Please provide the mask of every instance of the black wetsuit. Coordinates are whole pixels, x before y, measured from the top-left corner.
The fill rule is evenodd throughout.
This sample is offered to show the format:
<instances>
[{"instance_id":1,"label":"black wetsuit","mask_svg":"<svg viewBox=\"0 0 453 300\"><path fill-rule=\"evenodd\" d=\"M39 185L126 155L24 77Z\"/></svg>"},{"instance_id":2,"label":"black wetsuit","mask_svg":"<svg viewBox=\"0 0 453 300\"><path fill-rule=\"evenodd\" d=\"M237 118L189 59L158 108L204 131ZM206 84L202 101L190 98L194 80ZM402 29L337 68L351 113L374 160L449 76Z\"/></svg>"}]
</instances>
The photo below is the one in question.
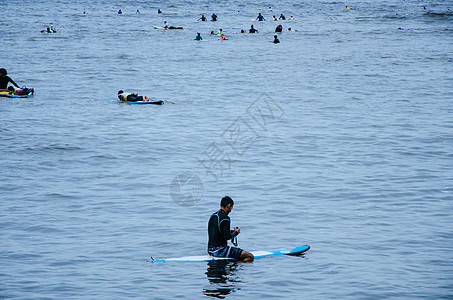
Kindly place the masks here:
<instances>
[{"instance_id":1,"label":"black wetsuit","mask_svg":"<svg viewBox=\"0 0 453 300\"><path fill-rule=\"evenodd\" d=\"M222 209L212 214L209 220L208 225L208 232L209 238L208 245L208 249L223 247L227 247L227 241L233 238L239 234L236 232L230 232L230 219Z\"/></svg>"},{"instance_id":2,"label":"black wetsuit","mask_svg":"<svg viewBox=\"0 0 453 300\"><path fill-rule=\"evenodd\" d=\"M253 28L251 28L250 30L249 28L249 33L254 33L259 31Z\"/></svg>"},{"instance_id":3,"label":"black wetsuit","mask_svg":"<svg viewBox=\"0 0 453 300\"><path fill-rule=\"evenodd\" d=\"M127 101L132 102L139 102L144 101L143 98L143 96L128 95L127 97Z\"/></svg>"},{"instance_id":4,"label":"black wetsuit","mask_svg":"<svg viewBox=\"0 0 453 300\"><path fill-rule=\"evenodd\" d=\"M0 89L7 89L7 86L10 81L15 87L19 88L19 86L8 76L4 76L6 77L0 77Z\"/></svg>"}]
</instances>

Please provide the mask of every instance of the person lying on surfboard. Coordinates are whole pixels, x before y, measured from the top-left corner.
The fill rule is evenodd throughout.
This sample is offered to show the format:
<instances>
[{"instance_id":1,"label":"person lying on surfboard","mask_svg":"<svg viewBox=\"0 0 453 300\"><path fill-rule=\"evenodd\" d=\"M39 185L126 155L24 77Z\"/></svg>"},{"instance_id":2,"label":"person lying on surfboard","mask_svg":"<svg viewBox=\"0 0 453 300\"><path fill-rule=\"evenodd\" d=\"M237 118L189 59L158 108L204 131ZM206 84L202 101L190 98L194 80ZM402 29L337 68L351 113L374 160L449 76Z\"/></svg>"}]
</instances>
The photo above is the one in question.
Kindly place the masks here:
<instances>
[{"instance_id":1,"label":"person lying on surfboard","mask_svg":"<svg viewBox=\"0 0 453 300\"><path fill-rule=\"evenodd\" d=\"M137 102L146 101L146 102L150 101L149 97L146 95L140 96L136 93L125 93L121 90L119 91L118 92L118 97L120 101L129 102Z\"/></svg>"},{"instance_id":2,"label":"person lying on surfboard","mask_svg":"<svg viewBox=\"0 0 453 300\"><path fill-rule=\"evenodd\" d=\"M209 238L208 245L208 254L215 257L228 257L240 260L244 262L250 262L254 260L253 254L237 247L232 247L228 246L227 241L235 238L240 232L240 227L235 227L234 229L230 229L230 217L227 216L233 210L234 201L228 196L226 196L221 199L219 210L211 215L208 224L208 234Z\"/></svg>"},{"instance_id":3,"label":"person lying on surfboard","mask_svg":"<svg viewBox=\"0 0 453 300\"><path fill-rule=\"evenodd\" d=\"M24 87L20 88L12 87L14 86L9 86L8 89L9 93L15 95L27 95L32 94L34 93L34 89L33 87L31 88Z\"/></svg>"}]
</instances>

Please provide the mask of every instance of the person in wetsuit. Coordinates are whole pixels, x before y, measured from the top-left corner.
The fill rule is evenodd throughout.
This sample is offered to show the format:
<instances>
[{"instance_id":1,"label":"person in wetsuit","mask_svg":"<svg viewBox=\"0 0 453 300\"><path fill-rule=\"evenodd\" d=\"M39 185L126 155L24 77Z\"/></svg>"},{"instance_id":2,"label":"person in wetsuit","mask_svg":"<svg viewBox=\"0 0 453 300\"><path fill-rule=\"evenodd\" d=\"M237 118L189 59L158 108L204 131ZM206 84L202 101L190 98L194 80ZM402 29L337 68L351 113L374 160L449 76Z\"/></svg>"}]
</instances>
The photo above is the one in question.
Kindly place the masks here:
<instances>
[{"instance_id":1,"label":"person in wetsuit","mask_svg":"<svg viewBox=\"0 0 453 300\"><path fill-rule=\"evenodd\" d=\"M118 97L120 101L129 102L137 102L146 101L150 101L149 97L145 95L141 96L140 96L136 93L125 93L121 90L119 91L118 92Z\"/></svg>"},{"instance_id":2,"label":"person in wetsuit","mask_svg":"<svg viewBox=\"0 0 453 300\"><path fill-rule=\"evenodd\" d=\"M204 15L203 13L200 18L197 20L206 21L207 21L207 19Z\"/></svg>"},{"instance_id":3,"label":"person in wetsuit","mask_svg":"<svg viewBox=\"0 0 453 300\"><path fill-rule=\"evenodd\" d=\"M200 41L203 40L200 33L197 33L197 35L194 40Z\"/></svg>"},{"instance_id":4,"label":"person in wetsuit","mask_svg":"<svg viewBox=\"0 0 453 300\"><path fill-rule=\"evenodd\" d=\"M249 28L249 33L255 33L259 31L255 29L253 25L252 24L250 30Z\"/></svg>"},{"instance_id":5,"label":"person in wetsuit","mask_svg":"<svg viewBox=\"0 0 453 300\"><path fill-rule=\"evenodd\" d=\"M208 254L215 257L225 257L234 258L246 262L253 261L254 257L251 253L236 247L232 247L228 246L227 241L236 237L240 232L240 227L235 227L234 229L230 229L230 219L228 215L233 209L234 201L228 196L226 196L221 199L220 210L212 214L208 223L208 235L209 239L208 244Z\"/></svg>"},{"instance_id":6,"label":"person in wetsuit","mask_svg":"<svg viewBox=\"0 0 453 300\"><path fill-rule=\"evenodd\" d=\"M213 21L214 22L218 20L218 18L216 14L214 12L211 17L211 21Z\"/></svg>"},{"instance_id":7,"label":"person in wetsuit","mask_svg":"<svg viewBox=\"0 0 453 300\"><path fill-rule=\"evenodd\" d=\"M265 21L265 19L261 14L260 12L256 19L258 21Z\"/></svg>"},{"instance_id":8,"label":"person in wetsuit","mask_svg":"<svg viewBox=\"0 0 453 300\"><path fill-rule=\"evenodd\" d=\"M5 92L6 92L8 91L7 87L8 83L10 83L17 88L19 88L19 86L8 76L7 75L7 70L3 68L0 68L0 91Z\"/></svg>"},{"instance_id":9,"label":"person in wetsuit","mask_svg":"<svg viewBox=\"0 0 453 300\"><path fill-rule=\"evenodd\" d=\"M280 43L279 39L278 39L277 35L274 35L274 39L273 43L276 44Z\"/></svg>"}]
</instances>

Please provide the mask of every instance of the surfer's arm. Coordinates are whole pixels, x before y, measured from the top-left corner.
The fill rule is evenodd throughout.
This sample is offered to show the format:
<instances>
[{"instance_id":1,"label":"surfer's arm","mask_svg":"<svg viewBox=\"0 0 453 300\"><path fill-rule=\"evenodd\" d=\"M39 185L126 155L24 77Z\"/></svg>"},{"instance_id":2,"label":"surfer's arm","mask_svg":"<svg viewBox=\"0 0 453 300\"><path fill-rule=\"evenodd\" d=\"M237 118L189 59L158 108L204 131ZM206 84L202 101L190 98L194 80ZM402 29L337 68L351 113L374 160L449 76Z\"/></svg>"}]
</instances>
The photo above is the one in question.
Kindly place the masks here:
<instances>
[{"instance_id":1,"label":"surfer's arm","mask_svg":"<svg viewBox=\"0 0 453 300\"><path fill-rule=\"evenodd\" d=\"M222 232L224 236L225 240L229 240L233 238L239 234L239 232L237 231L230 232L230 224L229 220L225 219L221 221L221 224Z\"/></svg>"},{"instance_id":2,"label":"surfer's arm","mask_svg":"<svg viewBox=\"0 0 453 300\"><path fill-rule=\"evenodd\" d=\"M14 82L14 80L9 77L8 78L10 83L12 84L17 88L19 88L18 84Z\"/></svg>"}]
</instances>

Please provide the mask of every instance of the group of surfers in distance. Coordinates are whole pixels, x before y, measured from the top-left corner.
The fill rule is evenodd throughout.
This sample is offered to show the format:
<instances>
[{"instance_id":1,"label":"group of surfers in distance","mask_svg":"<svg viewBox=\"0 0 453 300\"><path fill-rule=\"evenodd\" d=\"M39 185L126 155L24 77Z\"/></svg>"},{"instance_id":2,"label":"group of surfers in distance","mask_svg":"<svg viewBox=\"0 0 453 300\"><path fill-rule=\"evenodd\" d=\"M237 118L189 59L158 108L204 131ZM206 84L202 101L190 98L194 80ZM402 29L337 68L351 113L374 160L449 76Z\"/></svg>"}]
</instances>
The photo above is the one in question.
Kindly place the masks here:
<instances>
[{"instance_id":1,"label":"group of surfers in distance","mask_svg":"<svg viewBox=\"0 0 453 300\"><path fill-rule=\"evenodd\" d=\"M41 30L39 31L42 33L57 33L57 29L55 27L52 23L50 23L50 27L45 28L47 29Z\"/></svg>"},{"instance_id":2,"label":"group of surfers in distance","mask_svg":"<svg viewBox=\"0 0 453 300\"><path fill-rule=\"evenodd\" d=\"M215 22L218 21L218 17L214 12L211 16L211 21ZM203 13L200 18L199 17L198 21L207 21L207 19Z\"/></svg>"},{"instance_id":3,"label":"group of surfers in distance","mask_svg":"<svg viewBox=\"0 0 453 300\"><path fill-rule=\"evenodd\" d=\"M223 33L223 29L220 29L216 32L212 31L211 30L210 35L220 35L219 41L220 40L228 40L228 39ZM264 16L260 13L259 13L256 19L250 19L253 21L265 21L265 20ZM280 23L279 25L277 25L274 31L277 33L282 33L283 31L283 27ZM248 31L250 33L258 33L258 30L253 26L255 25L251 25L250 29ZM199 31L194 39L196 41L202 41L203 39L200 32L199 34ZM275 44L281 43L280 42L277 35L274 35L274 39L272 42ZM208 20L203 13L201 16L198 20L198 21L202 21L204 22ZM216 14L211 15L211 21L218 21L218 18ZM282 13L279 18L279 20L286 20L286 18ZM240 33L246 33L247 31L246 30L242 29L241 29ZM274 14L273 18L274 22L278 20ZM290 28L288 28L288 32L295 31L297 31ZM294 20L296 19L292 16L287 20ZM272 11L271 6L268 10ZM166 24L166 22L163 23Z\"/></svg>"},{"instance_id":4,"label":"group of surfers in distance","mask_svg":"<svg viewBox=\"0 0 453 300\"><path fill-rule=\"evenodd\" d=\"M282 12L278 19L277 18L274 14L273 17L273 21L284 20L286 20L286 18L283 14ZM264 16L260 13L259 13L255 20L258 21L265 21L265 20ZM294 20L296 19L292 16L291 15L289 19L288 17L288 20Z\"/></svg>"},{"instance_id":5,"label":"group of surfers in distance","mask_svg":"<svg viewBox=\"0 0 453 300\"><path fill-rule=\"evenodd\" d=\"M8 74L6 69L2 68L0 68L0 92L5 93L7 93L11 95L17 95L22 96L32 94L34 93L34 88L20 87L19 86L15 81L8 76L6 75ZM8 86L8 82L12 84L12 86Z\"/></svg>"},{"instance_id":6,"label":"group of surfers in distance","mask_svg":"<svg viewBox=\"0 0 453 300\"><path fill-rule=\"evenodd\" d=\"M119 14L123 14L123 12L120 8L117 13ZM162 14L162 12L159 8L157 11L158 14ZM141 13L139 9L137 9L136 12L136 14L140 14ZM83 12L83 14L86 14L86 12Z\"/></svg>"}]
</instances>

